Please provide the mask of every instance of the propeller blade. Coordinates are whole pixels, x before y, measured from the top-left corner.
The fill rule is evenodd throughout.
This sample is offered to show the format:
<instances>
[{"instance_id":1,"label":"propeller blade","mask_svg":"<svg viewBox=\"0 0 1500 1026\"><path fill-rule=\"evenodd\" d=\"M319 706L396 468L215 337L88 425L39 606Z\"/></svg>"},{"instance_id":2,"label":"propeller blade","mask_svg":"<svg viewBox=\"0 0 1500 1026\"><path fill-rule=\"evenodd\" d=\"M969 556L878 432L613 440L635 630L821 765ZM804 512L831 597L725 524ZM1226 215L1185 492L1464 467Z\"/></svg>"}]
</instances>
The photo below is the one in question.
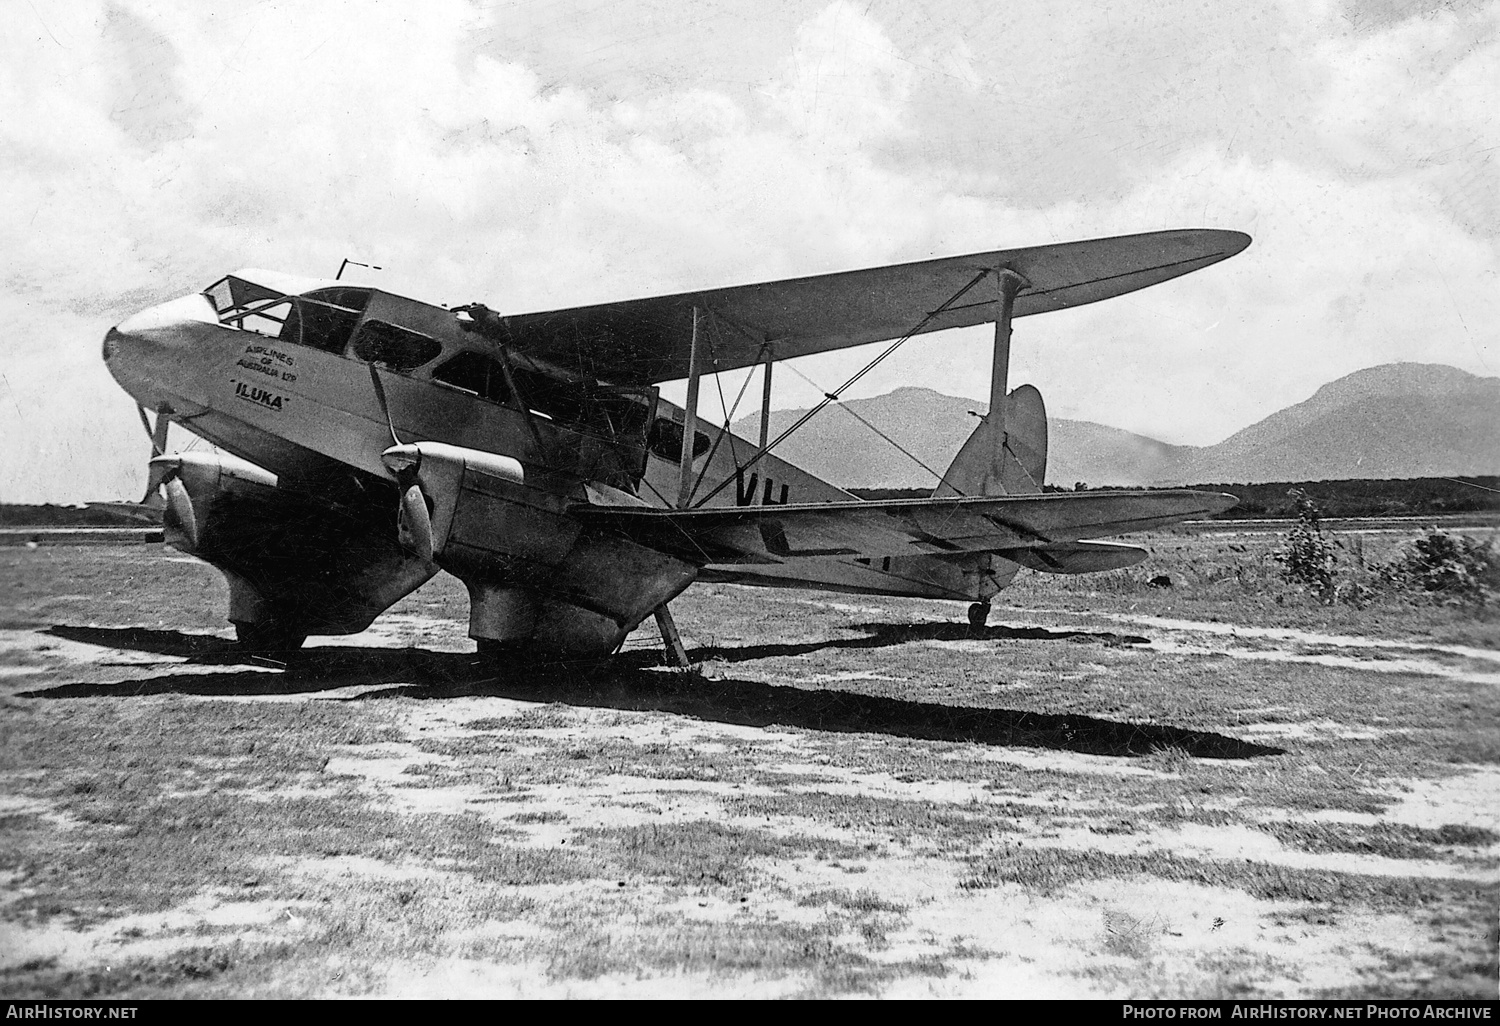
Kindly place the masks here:
<instances>
[{"instance_id":1,"label":"propeller blade","mask_svg":"<svg viewBox=\"0 0 1500 1026\"><path fill-rule=\"evenodd\" d=\"M391 467L401 492L398 514L398 541L407 551L426 562L433 560L433 530L427 501L416 479L417 461L400 467ZM403 445L396 431L389 407L387 396L374 362L368 364L372 385L392 439L398 448Z\"/></svg>"},{"instance_id":2,"label":"propeller blade","mask_svg":"<svg viewBox=\"0 0 1500 1026\"><path fill-rule=\"evenodd\" d=\"M176 468L168 462L157 457L148 464L148 480L145 492L140 504L159 509L163 507L163 499L159 490Z\"/></svg>"},{"instance_id":3,"label":"propeller blade","mask_svg":"<svg viewBox=\"0 0 1500 1026\"><path fill-rule=\"evenodd\" d=\"M163 483L166 499L164 515L164 526L175 528L186 537L188 552L196 551L199 543L199 527L191 499L183 483L176 474L170 474ZM173 539L169 536L168 540L180 546L182 541Z\"/></svg>"},{"instance_id":4,"label":"propeller blade","mask_svg":"<svg viewBox=\"0 0 1500 1026\"><path fill-rule=\"evenodd\" d=\"M403 547L423 561L431 562L433 558L433 531L429 509L419 484L413 481L404 485L402 492L398 520L398 537Z\"/></svg>"},{"instance_id":5,"label":"propeller blade","mask_svg":"<svg viewBox=\"0 0 1500 1026\"><path fill-rule=\"evenodd\" d=\"M153 427L144 408L138 404L137 408L142 424L151 440L153 459L149 473L146 489L140 504L160 508L164 502L158 494L158 490L165 480L169 468L164 464L158 465L154 459L164 455L171 418L171 410L165 403L158 407L156 421Z\"/></svg>"}]
</instances>

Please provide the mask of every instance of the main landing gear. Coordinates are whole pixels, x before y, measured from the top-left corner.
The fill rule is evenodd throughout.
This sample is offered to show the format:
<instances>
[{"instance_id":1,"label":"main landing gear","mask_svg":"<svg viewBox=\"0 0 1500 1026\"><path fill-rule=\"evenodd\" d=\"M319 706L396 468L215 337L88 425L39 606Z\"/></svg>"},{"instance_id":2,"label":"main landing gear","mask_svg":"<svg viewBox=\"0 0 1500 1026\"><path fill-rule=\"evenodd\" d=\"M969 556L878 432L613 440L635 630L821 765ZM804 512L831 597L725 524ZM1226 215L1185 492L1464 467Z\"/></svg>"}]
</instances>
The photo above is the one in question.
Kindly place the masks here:
<instances>
[{"instance_id":1,"label":"main landing gear","mask_svg":"<svg viewBox=\"0 0 1500 1026\"><path fill-rule=\"evenodd\" d=\"M967 615L969 624L974 627L982 627L986 625L988 617L991 611L991 602L985 601L971 604L968 608Z\"/></svg>"},{"instance_id":2,"label":"main landing gear","mask_svg":"<svg viewBox=\"0 0 1500 1026\"><path fill-rule=\"evenodd\" d=\"M269 623L254 624L236 620L235 626L238 643L243 650L256 654L279 658L283 658L289 653L299 650L307 639L307 634L291 627L273 622Z\"/></svg>"},{"instance_id":3,"label":"main landing gear","mask_svg":"<svg viewBox=\"0 0 1500 1026\"><path fill-rule=\"evenodd\" d=\"M661 634L666 665L682 669L691 668L691 662L687 654L679 632L666 604L664 604L655 611L655 618Z\"/></svg>"}]
</instances>

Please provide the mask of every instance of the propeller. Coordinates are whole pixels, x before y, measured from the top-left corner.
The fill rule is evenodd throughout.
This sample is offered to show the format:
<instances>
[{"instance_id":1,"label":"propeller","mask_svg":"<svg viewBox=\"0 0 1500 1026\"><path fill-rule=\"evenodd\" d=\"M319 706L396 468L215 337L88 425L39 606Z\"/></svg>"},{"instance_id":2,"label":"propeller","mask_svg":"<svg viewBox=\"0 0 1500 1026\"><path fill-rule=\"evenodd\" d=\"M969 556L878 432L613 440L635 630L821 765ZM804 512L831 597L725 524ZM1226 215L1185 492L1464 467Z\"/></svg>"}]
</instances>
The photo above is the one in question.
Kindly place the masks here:
<instances>
[{"instance_id":1,"label":"propeller","mask_svg":"<svg viewBox=\"0 0 1500 1026\"><path fill-rule=\"evenodd\" d=\"M170 465L164 462L159 462L157 458L164 456L171 419L171 408L165 404L158 406L156 420L154 428L143 406L137 406L139 416L152 443L152 459L149 465L148 480L145 493L139 504L160 507L163 501L159 491L170 473Z\"/></svg>"},{"instance_id":2,"label":"propeller","mask_svg":"<svg viewBox=\"0 0 1500 1026\"><path fill-rule=\"evenodd\" d=\"M386 394L374 362L368 364L373 388L395 446L381 455L383 462L395 477L400 494L397 523L399 542L409 553L425 562L431 562L433 558L433 532L430 507L420 485L419 476L421 454L418 448L403 444L395 429Z\"/></svg>"},{"instance_id":3,"label":"propeller","mask_svg":"<svg viewBox=\"0 0 1500 1026\"><path fill-rule=\"evenodd\" d=\"M419 476L422 455L418 446L398 444L382 453L382 462L394 476L400 493L397 522L398 539L402 547L412 555L426 562L432 561L434 552L433 533L430 507L420 485Z\"/></svg>"},{"instance_id":4,"label":"propeller","mask_svg":"<svg viewBox=\"0 0 1500 1026\"><path fill-rule=\"evenodd\" d=\"M144 407L137 406L142 423L151 439L152 457L149 462L148 479L145 493L140 504L163 511L163 523L181 534L172 542L186 548L189 552L196 550L200 536L196 512L185 485L181 479L182 461L179 456L169 455L165 452L173 412L170 406L164 403L157 407L155 423L153 427Z\"/></svg>"}]
</instances>

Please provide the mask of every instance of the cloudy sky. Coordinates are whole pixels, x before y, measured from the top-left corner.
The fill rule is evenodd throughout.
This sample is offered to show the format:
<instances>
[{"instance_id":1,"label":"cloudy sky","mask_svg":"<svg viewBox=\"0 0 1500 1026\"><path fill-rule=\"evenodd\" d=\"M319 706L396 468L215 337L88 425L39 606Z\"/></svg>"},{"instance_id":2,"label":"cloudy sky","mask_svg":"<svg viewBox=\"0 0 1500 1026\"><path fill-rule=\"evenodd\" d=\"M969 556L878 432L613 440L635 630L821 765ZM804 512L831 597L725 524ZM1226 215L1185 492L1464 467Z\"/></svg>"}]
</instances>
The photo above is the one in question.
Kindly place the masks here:
<instances>
[{"instance_id":1,"label":"cloudy sky","mask_svg":"<svg viewBox=\"0 0 1500 1026\"><path fill-rule=\"evenodd\" d=\"M1402 359L1500 375L1500 2L1025 2L574 0L157 3L18 0L0 42L0 345L0 501L69 501L138 495L149 447L131 405L98 358L103 331L139 307L202 288L233 268L250 265L330 277L345 257L383 266L355 279L436 303L475 301L516 312L992 249L1177 227L1238 228L1256 239L1242 256L1176 282L1085 309L1017 321L1011 380L1040 386L1053 415L1088 419L1180 443L1211 444L1346 373ZM918 338L861 383L858 396L915 384L973 398L987 395L988 332L981 329ZM802 373L831 388L864 362L860 351L799 361ZM815 391L783 372L776 406L808 405Z\"/></svg>"}]
</instances>

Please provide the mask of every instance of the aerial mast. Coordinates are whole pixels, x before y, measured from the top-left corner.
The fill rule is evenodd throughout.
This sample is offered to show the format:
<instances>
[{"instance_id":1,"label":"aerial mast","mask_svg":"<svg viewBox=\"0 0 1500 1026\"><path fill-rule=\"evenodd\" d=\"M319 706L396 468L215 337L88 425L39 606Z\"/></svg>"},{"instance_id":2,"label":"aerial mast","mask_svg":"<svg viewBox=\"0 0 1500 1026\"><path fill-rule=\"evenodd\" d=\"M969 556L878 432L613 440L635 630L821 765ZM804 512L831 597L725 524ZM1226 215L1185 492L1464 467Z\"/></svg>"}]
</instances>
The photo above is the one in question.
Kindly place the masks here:
<instances>
[{"instance_id":1,"label":"aerial mast","mask_svg":"<svg viewBox=\"0 0 1500 1026\"><path fill-rule=\"evenodd\" d=\"M381 266L368 264L355 261L345 258L342 262L336 274L335 280L340 280L343 272L350 265L359 267L363 267L379 271L384 269Z\"/></svg>"}]
</instances>

